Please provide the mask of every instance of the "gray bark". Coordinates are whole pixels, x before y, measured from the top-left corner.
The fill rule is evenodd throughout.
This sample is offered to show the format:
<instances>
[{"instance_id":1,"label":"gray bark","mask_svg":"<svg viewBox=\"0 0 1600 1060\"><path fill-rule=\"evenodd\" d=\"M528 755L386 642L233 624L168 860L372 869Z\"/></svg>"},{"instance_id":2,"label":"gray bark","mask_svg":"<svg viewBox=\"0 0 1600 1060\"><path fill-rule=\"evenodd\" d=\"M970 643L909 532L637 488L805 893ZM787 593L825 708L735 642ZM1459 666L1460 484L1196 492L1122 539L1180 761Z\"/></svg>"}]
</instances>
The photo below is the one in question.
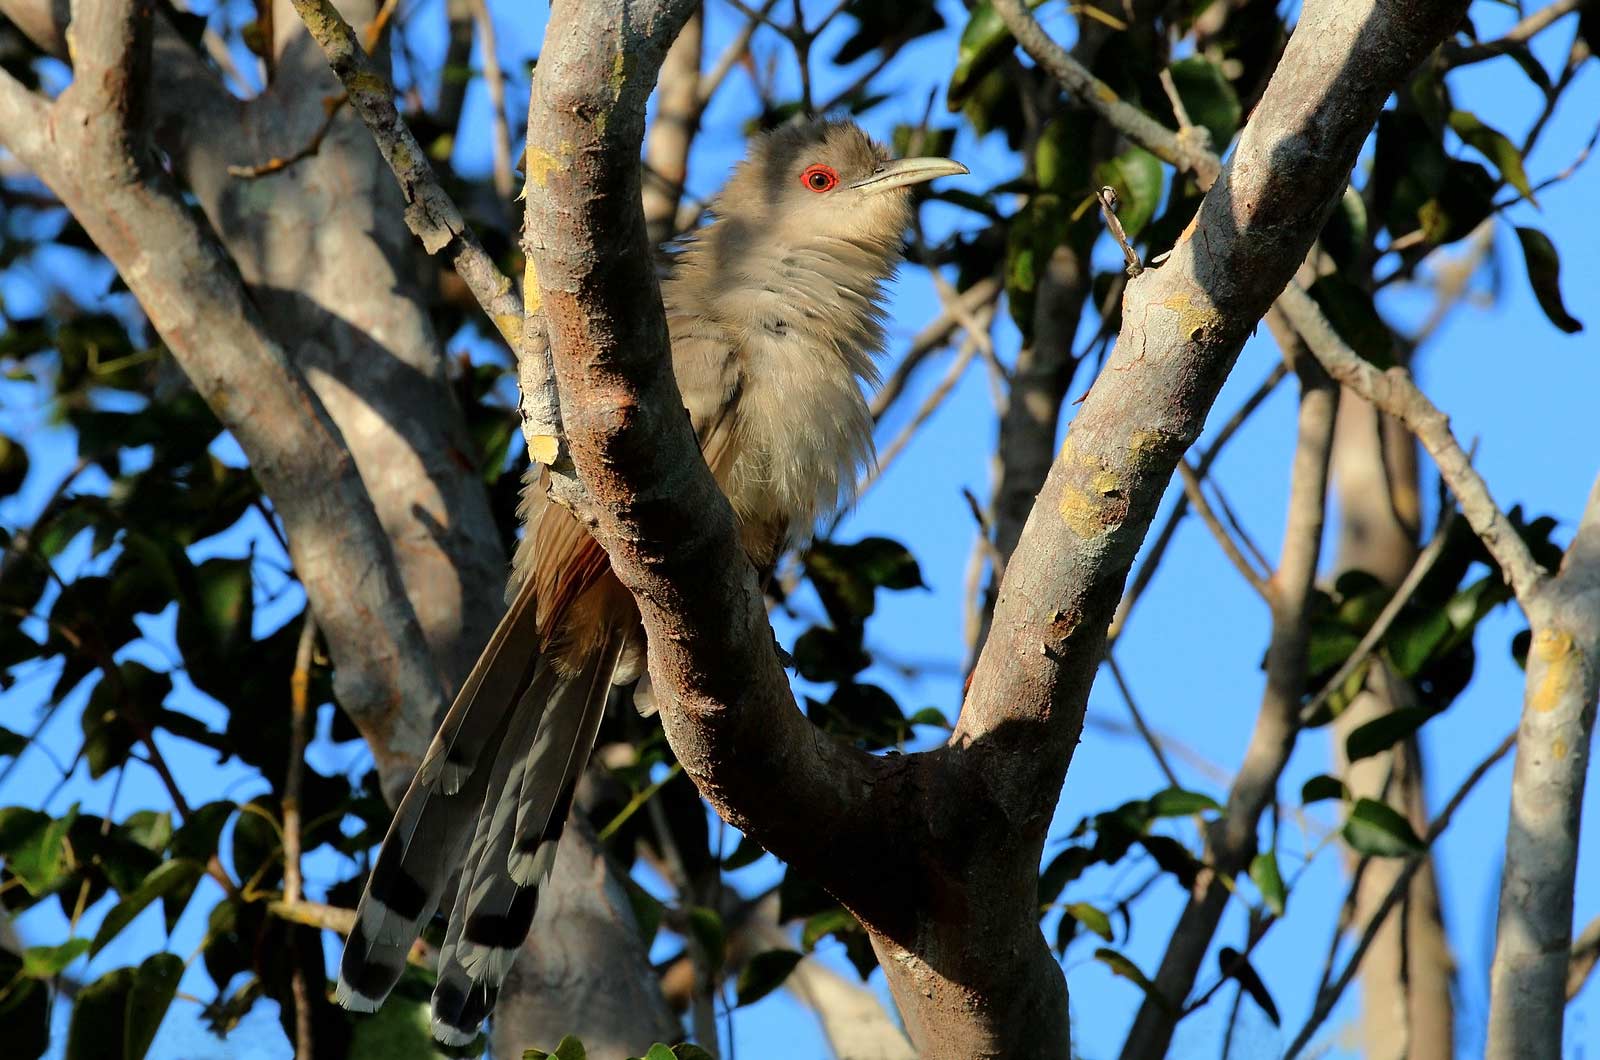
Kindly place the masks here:
<instances>
[{"instance_id":1,"label":"gray bark","mask_svg":"<svg viewBox=\"0 0 1600 1060\"><path fill-rule=\"evenodd\" d=\"M1119 591L1177 460L1196 435L1244 339L1300 263L1345 183L1359 147L1392 87L1457 22L1465 3L1313 3L1226 170L1168 261L1129 284L1117 352L1083 404L1022 534L951 743L936 752L877 759L820 737L796 708L775 654L754 572L740 552L730 512L700 456L672 378L636 180L644 100L672 32L692 5L681 2L629 4L628 16L568 4L553 12L530 113L530 161L537 157L542 178L529 184L529 227L546 238L528 251L536 266L572 456L590 497L584 512L641 609L666 733L687 772L722 816L829 889L867 925L914 1043L925 1057L1066 1057L1069 1053L1065 983L1036 925L1037 864Z\"/></svg>"}]
</instances>

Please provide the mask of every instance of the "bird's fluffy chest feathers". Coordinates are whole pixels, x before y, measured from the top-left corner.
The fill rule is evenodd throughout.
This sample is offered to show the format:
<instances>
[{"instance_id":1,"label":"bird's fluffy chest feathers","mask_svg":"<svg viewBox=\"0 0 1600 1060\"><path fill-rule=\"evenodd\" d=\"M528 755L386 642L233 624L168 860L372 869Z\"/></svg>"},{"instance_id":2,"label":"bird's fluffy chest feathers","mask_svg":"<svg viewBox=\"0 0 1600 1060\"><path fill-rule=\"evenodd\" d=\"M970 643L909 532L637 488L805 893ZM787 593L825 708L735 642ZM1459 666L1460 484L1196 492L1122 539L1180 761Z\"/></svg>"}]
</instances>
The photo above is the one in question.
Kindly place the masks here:
<instances>
[{"instance_id":1,"label":"bird's fluffy chest feathers","mask_svg":"<svg viewBox=\"0 0 1600 1060\"><path fill-rule=\"evenodd\" d=\"M837 241L821 241L806 245L748 246L734 268L712 255L689 253L666 290L669 306L695 323L689 327L711 346L733 351L723 383L731 404L727 462L719 468L719 479L742 523L785 529L791 540L809 535L817 519L851 500L859 473L872 461L872 423L862 392L863 382L876 379L872 357L881 342L879 287L891 266L882 253ZM674 350L681 386L690 405L696 354L680 347L680 335L674 334Z\"/></svg>"},{"instance_id":2,"label":"bird's fluffy chest feathers","mask_svg":"<svg viewBox=\"0 0 1600 1060\"><path fill-rule=\"evenodd\" d=\"M757 329L744 337L740 347L740 394L736 410L735 453L724 488L741 519L786 525L792 535L807 536L818 517L847 503L854 491L856 475L871 456L871 425L856 375L838 368L838 354L792 326L783 330Z\"/></svg>"}]
</instances>

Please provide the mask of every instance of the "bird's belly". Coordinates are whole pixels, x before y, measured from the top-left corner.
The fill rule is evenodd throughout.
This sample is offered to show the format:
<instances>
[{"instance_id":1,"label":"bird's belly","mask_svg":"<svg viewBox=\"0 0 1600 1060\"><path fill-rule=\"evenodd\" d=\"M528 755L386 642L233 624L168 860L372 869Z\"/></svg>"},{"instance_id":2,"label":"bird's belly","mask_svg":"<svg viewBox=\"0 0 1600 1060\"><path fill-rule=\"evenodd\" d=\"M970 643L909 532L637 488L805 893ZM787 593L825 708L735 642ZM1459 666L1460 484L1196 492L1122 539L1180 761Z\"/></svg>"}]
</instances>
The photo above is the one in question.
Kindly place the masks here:
<instances>
[{"instance_id":1,"label":"bird's belly","mask_svg":"<svg viewBox=\"0 0 1600 1060\"><path fill-rule=\"evenodd\" d=\"M806 342L802 335L762 332L743 345L742 388L738 409L736 453L726 483L729 499L742 521L787 527L791 536L808 536L817 519L839 508L853 496L857 474L871 459L871 419L854 374L840 368L837 352Z\"/></svg>"}]
</instances>

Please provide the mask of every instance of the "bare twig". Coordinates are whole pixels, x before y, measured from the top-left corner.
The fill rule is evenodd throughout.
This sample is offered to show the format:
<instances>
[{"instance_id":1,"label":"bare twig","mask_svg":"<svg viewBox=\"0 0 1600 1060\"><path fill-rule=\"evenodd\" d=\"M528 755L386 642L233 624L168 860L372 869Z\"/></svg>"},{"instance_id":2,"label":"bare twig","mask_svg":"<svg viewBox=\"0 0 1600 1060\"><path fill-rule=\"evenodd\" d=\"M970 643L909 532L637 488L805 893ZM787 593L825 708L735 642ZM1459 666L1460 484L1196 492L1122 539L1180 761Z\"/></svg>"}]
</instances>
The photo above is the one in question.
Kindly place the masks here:
<instances>
[{"instance_id":1,"label":"bare twig","mask_svg":"<svg viewBox=\"0 0 1600 1060\"><path fill-rule=\"evenodd\" d=\"M1272 600L1272 590L1267 576L1256 569L1255 565L1244 553L1212 508L1204 493L1201 480L1195 468L1185 459L1177 467L1188 503L1201 518L1229 561L1262 599Z\"/></svg>"},{"instance_id":2,"label":"bare twig","mask_svg":"<svg viewBox=\"0 0 1600 1060\"><path fill-rule=\"evenodd\" d=\"M1446 42L1440 49L1440 60L1445 68L1454 68L1480 62L1506 54L1526 44L1535 36L1566 15L1576 11L1592 0L1557 0L1528 15L1516 24L1502 37L1473 45L1462 45L1452 41Z\"/></svg>"},{"instance_id":3,"label":"bare twig","mask_svg":"<svg viewBox=\"0 0 1600 1060\"><path fill-rule=\"evenodd\" d=\"M1114 90L1098 79L1049 36L1033 15L1024 0L992 0L995 12L1000 15L1026 52L1082 103L1116 129L1163 160L1193 174L1203 189L1209 189L1221 172L1221 160L1194 137L1185 137L1166 128L1137 107L1122 100Z\"/></svg>"},{"instance_id":4,"label":"bare twig","mask_svg":"<svg viewBox=\"0 0 1600 1060\"><path fill-rule=\"evenodd\" d=\"M1126 262L1125 270L1130 279L1142 274L1143 266L1138 255L1131 245L1117 214L1118 201L1115 189L1109 186L1103 186L1098 190L1097 195L1101 213L1113 237L1123 252Z\"/></svg>"},{"instance_id":5,"label":"bare twig","mask_svg":"<svg viewBox=\"0 0 1600 1060\"><path fill-rule=\"evenodd\" d=\"M502 203L509 203L515 190L508 119L505 102L505 82L497 51L497 39L492 17L485 0L470 0L473 19L476 24L484 70L484 80L491 107L494 188Z\"/></svg>"},{"instance_id":6,"label":"bare twig","mask_svg":"<svg viewBox=\"0 0 1600 1060\"><path fill-rule=\"evenodd\" d=\"M897 362L893 371L873 397L870 408L874 421L879 421L904 392L913 373L930 354L946 345L959 328L961 314L977 314L984 306L993 304L1002 289L997 277L985 277L957 295L955 306L944 304L939 315L920 330Z\"/></svg>"},{"instance_id":7,"label":"bare twig","mask_svg":"<svg viewBox=\"0 0 1600 1060\"><path fill-rule=\"evenodd\" d=\"M395 175L408 204L404 218L429 254L445 253L454 268L506 342L516 351L522 330L523 303L513 284L496 266L437 179L427 155L404 122L395 106L393 88L361 47L353 30L328 0L293 0L297 12L324 53Z\"/></svg>"},{"instance_id":8,"label":"bare twig","mask_svg":"<svg viewBox=\"0 0 1600 1060\"><path fill-rule=\"evenodd\" d=\"M1309 724L1326 704L1367 661L1409 602L1445 549L1455 516L1450 511L1426 547L1417 556L1412 566L1387 603L1347 659L1301 711L1301 724Z\"/></svg>"},{"instance_id":9,"label":"bare twig","mask_svg":"<svg viewBox=\"0 0 1600 1060\"><path fill-rule=\"evenodd\" d=\"M1566 990L1567 1001L1574 999L1583 989L1600 958L1600 916L1589 922L1573 943L1570 960Z\"/></svg>"},{"instance_id":10,"label":"bare twig","mask_svg":"<svg viewBox=\"0 0 1600 1060\"><path fill-rule=\"evenodd\" d=\"M1360 357L1344 343L1312 298L1294 282L1279 297L1278 306L1331 376L1405 424L1428 451L1459 504L1461 512L1498 565L1519 601L1527 602L1547 577L1528 547L1493 500L1486 485L1450 429L1447 417L1416 387L1408 370L1398 367L1382 371Z\"/></svg>"},{"instance_id":11,"label":"bare twig","mask_svg":"<svg viewBox=\"0 0 1600 1060\"><path fill-rule=\"evenodd\" d=\"M1318 994L1311 1014L1294 1038L1285 1054L1286 1060L1291 1060L1304 1049L1350 983L1387 917L1407 893L1411 879L1420 868L1428 862L1427 851L1449 825L1457 809L1487 772L1511 750L1516 738L1515 732L1509 734L1472 770L1430 826L1424 839L1424 850L1409 856L1403 868L1396 876L1389 891L1374 911L1338 977Z\"/></svg>"},{"instance_id":12,"label":"bare twig","mask_svg":"<svg viewBox=\"0 0 1600 1060\"><path fill-rule=\"evenodd\" d=\"M1159 741L1147 724L1116 661L1113 653L1108 649L1105 658L1105 663L1111 674L1128 709L1134 725L1155 759L1159 768L1172 787L1181 787L1179 779L1167 759Z\"/></svg>"},{"instance_id":13,"label":"bare twig","mask_svg":"<svg viewBox=\"0 0 1600 1060\"><path fill-rule=\"evenodd\" d=\"M325 98L323 102L325 117L306 144L289 155L275 157L254 165L228 165L227 170L230 176L241 179L257 179L282 171L299 162L317 154L341 110L348 101L348 94L342 92L337 95Z\"/></svg>"},{"instance_id":14,"label":"bare twig","mask_svg":"<svg viewBox=\"0 0 1600 1060\"><path fill-rule=\"evenodd\" d=\"M1188 510L1189 504L1187 494L1183 493L1178 497L1170 514L1147 550L1120 602L1108 633L1108 643L1114 643L1121 634L1132 610L1153 578L1169 545ZM1223 425L1212 442L1204 449L1194 465L1195 474L1203 480L1212 465L1239 430L1272 393L1288 372L1287 364L1278 361L1258 386Z\"/></svg>"}]
</instances>

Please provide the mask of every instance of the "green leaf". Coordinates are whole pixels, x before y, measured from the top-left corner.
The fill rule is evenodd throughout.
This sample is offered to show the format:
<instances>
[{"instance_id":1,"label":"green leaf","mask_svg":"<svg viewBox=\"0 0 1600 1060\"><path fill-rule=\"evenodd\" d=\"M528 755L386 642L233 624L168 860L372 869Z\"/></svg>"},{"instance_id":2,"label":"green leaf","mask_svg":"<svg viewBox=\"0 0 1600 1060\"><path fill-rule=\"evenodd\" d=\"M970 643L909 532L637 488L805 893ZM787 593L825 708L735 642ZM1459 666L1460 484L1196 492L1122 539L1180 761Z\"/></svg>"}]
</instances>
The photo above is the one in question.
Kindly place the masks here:
<instances>
[{"instance_id":1,"label":"green leaf","mask_svg":"<svg viewBox=\"0 0 1600 1060\"><path fill-rule=\"evenodd\" d=\"M10 984L0 992L0 1027L4 1028L6 1056L22 1060L35 1060L46 1052L50 1044L50 991L46 983L21 976L22 959L10 952L0 949L0 983Z\"/></svg>"},{"instance_id":2,"label":"green leaf","mask_svg":"<svg viewBox=\"0 0 1600 1060\"><path fill-rule=\"evenodd\" d=\"M1358 853L1371 856L1386 857L1403 856L1421 852L1425 847L1405 817L1387 804L1367 798L1361 798L1356 801L1342 830L1343 837L1350 847Z\"/></svg>"},{"instance_id":3,"label":"green leaf","mask_svg":"<svg viewBox=\"0 0 1600 1060\"><path fill-rule=\"evenodd\" d=\"M1130 241L1134 240L1154 215L1160 200L1163 184L1163 168L1159 158L1141 148L1134 147L1100 165L1096 171L1096 183L1113 187L1119 199L1118 216Z\"/></svg>"},{"instance_id":4,"label":"green leaf","mask_svg":"<svg viewBox=\"0 0 1600 1060\"><path fill-rule=\"evenodd\" d=\"M40 946L30 947L25 951L21 973L31 978L48 979L57 975L79 956L89 949L89 942L85 939L75 938L57 946Z\"/></svg>"},{"instance_id":5,"label":"green leaf","mask_svg":"<svg viewBox=\"0 0 1600 1060\"><path fill-rule=\"evenodd\" d=\"M976 77L987 73L992 59L1012 40L1009 28L987 0L981 0L973 8L959 41L956 64L946 91L947 106L951 112L960 110L970 94Z\"/></svg>"},{"instance_id":6,"label":"green leaf","mask_svg":"<svg viewBox=\"0 0 1600 1060\"><path fill-rule=\"evenodd\" d=\"M1096 950L1094 957L1109 967L1114 974L1135 984L1164 1010L1171 1011L1172 1005L1154 986L1132 960L1115 950L1103 947Z\"/></svg>"},{"instance_id":7,"label":"green leaf","mask_svg":"<svg viewBox=\"0 0 1600 1060\"><path fill-rule=\"evenodd\" d=\"M805 955L796 951L784 949L776 949L754 954L739 973L736 988L737 1006L744 1006L755 1002L779 987Z\"/></svg>"},{"instance_id":8,"label":"green leaf","mask_svg":"<svg viewBox=\"0 0 1600 1060\"><path fill-rule=\"evenodd\" d=\"M1191 120L1209 131L1212 146L1218 154L1223 152L1237 131L1242 114L1242 107L1236 91L1218 65L1201 56L1192 56L1173 63L1170 67L1171 76Z\"/></svg>"},{"instance_id":9,"label":"green leaf","mask_svg":"<svg viewBox=\"0 0 1600 1060\"><path fill-rule=\"evenodd\" d=\"M158 953L149 958L140 966L127 1002L127 1021L124 1039L124 1056L130 1060L145 1056L174 997L184 970L183 960L171 953Z\"/></svg>"},{"instance_id":10,"label":"green leaf","mask_svg":"<svg viewBox=\"0 0 1600 1060\"><path fill-rule=\"evenodd\" d=\"M659 928L663 915L663 907L661 902L642 888L630 877L624 877L624 883L639 931L640 937L647 948L652 943Z\"/></svg>"},{"instance_id":11,"label":"green leaf","mask_svg":"<svg viewBox=\"0 0 1600 1060\"><path fill-rule=\"evenodd\" d=\"M153 902L170 894L184 893L186 899L203 872L201 863L184 859L175 859L164 862L149 874L137 889L111 909L94 937L91 954L96 954ZM169 921L174 919L169 910Z\"/></svg>"},{"instance_id":12,"label":"green leaf","mask_svg":"<svg viewBox=\"0 0 1600 1060\"><path fill-rule=\"evenodd\" d=\"M1084 927L1109 943L1114 938L1108 915L1091 904L1079 902L1065 906L1065 913Z\"/></svg>"},{"instance_id":13,"label":"green leaf","mask_svg":"<svg viewBox=\"0 0 1600 1060\"><path fill-rule=\"evenodd\" d=\"M587 1060L586 1050L580 1040L571 1034L562 1039L553 1052L548 1052L537 1049L526 1049L523 1054L523 1060Z\"/></svg>"},{"instance_id":14,"label":"green leaf","mask_svg":"<svg viewBox=\"0 0 1600 1060\"><path fill-rule=\"evenodd\" d=\"M853 915L841 906L815 914L807 919L802 929L801 945L804 952L811 953L819 941L827 935L861 930L858 922Z\"/></svg>"},{"instance_id":15,"label":"green leaf","mask_svg":"<svg viewBox=\"0 0 1600 1060\"><path fill-rule=\"evenodd\" d=\"M723 859L723 870L730 871L749 866L765 855L766 851L757 843L746 836L741 837L733 852Z\"/></svg>"},{"instance_id":16,"label":"green leaf","mask_svg":"<svg viewBox=\"0 0 1600 1060\"><path fill-rule=\"evenodd\" d=\"M1267 851L1253 857L1249 870L1250 878L1262 895L1264 903L1274 916L1280 917L1284 915L1286 900L1286 889L1280 873L1275 851Z\"/></svg>"},{"instance_id":17,"label":"green leaf","mask_svg":"<svg viewBox=\"0 0 1600 1060\"><path fill-rule=\"evenodd\" d=\"M1327 775L1317 775L1307 780L1302 787L1301 800L1304 805L1331 799L1346 799L1348 795L1344 783L1338 778Z\"/></svg>"},{"instance_id":18,"label":"green leaf","mask_svg":"<svg viewBox=\"0 0 1600 1060\"><path fill-rule=\"evenodd\" d=\"M726 953L726 934L720 915L714 910L696 905L688 911L688 927L690 935L700 947L705 957L709 970L713 974L723 966Z\"/></svg>"},{"instance_id":19,"label":"green leaf","mask_svg":"<svg viewBox=\"0 0 1600 1060\"><path fill-rule=\"evenodd\" d=\"M33 897L43 896L56 886L67 874L69 860L64 841L79 812L76 802L63 817L56 818L34 811L6 810L4 819L0 821L0 848L6 855L6 867Z\"/></svg>"},{"instance_id":20,"label":"green leaf","mask_svg":"<svg viewBox=\"0 0 1600 1060\"><path fill-rule=\"evenodd\" d=\"M1354 729L1346 738L1346 756L1349 761L1354 762L1387 751L1397 743L1410 737L1428 720L1434 716L1434 712L1421 708L1401 708L1382 715Z\"/></svg>"},{"instance_id":21,"label":"green leaf","mask_svg":"<svg viewBox=\"0 0 1600 1060\"><path fill-rule=\"evenodd\" d=\"M1525 170L1521 152L1506 136L1484 123L1469 111L1453 110L1449 118L1450 127L1465 142L1493 162L1505 180L1523 196L1536 206L1537 201Z\"/></svg>"},{"instance_id":22,"label":"green leaf","mask_svg":"<svg viewBox=\"0 0 1600 1060\"><path fill-rule=\"evenodd\" d=\"M1219 965L1224 975L1237 981L1243 989L1262 1010L1275 1027L1281 1024L1279 1012L1265 984L1248 960L1242 953L1229 947L1219 949L1218 957Z\"/></svg>"},{"instance_id":23,"label":"green leaf","mask_svg":"<svg viewBox=\"0 0 1600 1060\"><path fill-rule=\"evenodd\" d=\"M671 1050L671 1056L676 1060L713 1060L712 1054L696 1044L684 1042L673 1046Z\"/></svg>"},{"instance_id":24,"label":"green leaf","mask_svg":"<svg viewBox=\"0 0 1600 1060\"><path fill-rule=\"evenodd\" d=\"M1567 311L1560 291L1560 260L1554 245L1544 233L1534 228L1517 227L1516 232L1524 254L1529 279L1539 304L1552 323L1561 331L1571 334L1582 330L1584 325Z\"/></svg>"},{"instance_id":25,"label":"green leaf","mask_svg":"<svg viewBox=\"0 0 1600 1060\"><path fill-rule=\"evenodd\" d=\"M220 835L228 819L237 807L232 801L220 800L203 805L195 809L175 832L171 844L171 850L174 858L185 858L204 863L218 850Z\"/></svg>"},{"instance_id":26,"label":"green leaf","mask_svg":"<svg viewBox=\"0 0 1600 1060\"><path fill-rule=\"evenodd\" d=\"M124 1060L137 1060L145 1056L174 997L183 971L183 961L174 954L158 953L149 958L138 968L119 968L107 974L80 990L73 1008L65 1054L67 1060L104 1060L121 1056Z\"/></svg>"},{"instance_id":27,"label":"green leaf","mask_svg":"<svg viewBox=\"0 0 1600 1060\"><path fill-rule=\"evenodd\" d=\"M654 1043L641 1060L675 1060L674 1054L672 1049L663 1043Z\"/></svg>"},{"instance_id":28,"label":"green leaf","mask_svg":"<svg viewBox=\"0 0 1600 1060\"><path fill-rule=\"evenodd\" d=\"M28 746L29 738L0 726L0 757L15 757L21 754Z\"/></svg>"},{"instance_id":29,"label":"green leaf","mask_svg":"<svg viewBox=\"0 0 1600 1060\"><path fill-rule=\"evenodd\" d=\"M4 435L0 435L0 497L10 496L20 490L29 470L29 458L24 446Z\"/></svg>"},{"instance_id":30,"label":"green leaf","mask_svg":"<svg viewBox=\"0 0 1600 1060\"><path fill-rule=\"evenodd\" d=\"M871 658L860 646L859 630L854 637L837 630L817 626L808 630L797 639L792 654L796 670L806 680L822 683L844 682L870 665Z\"/></svg>"},{"instance_id":31,"label":"green leaf","mask_svg":"<svg viewBox=\"0 0 1600 1060\"><path fill-rule=\"evenodd\" d=\"M1332 274L1318 279L1308 291L1323 310L1333 328L1351 349L1365 360L1382 370L1395 366L1393 333L1377 311L1371 295L1340 275Z\"/></svg>"},{"instance_id":32,"label":"green leaf","mask_svg":"<svg viewBox=\"0 0 1600 1060\"><path fill-rule=\"evenodd\" d=\"M1150 813L1157 818L1186 816L1207 811L1221 811L1222 807L1212 798L1205 794L1172 787L1159 792L1149 800Z\"/></svg>"}]
</instances>

